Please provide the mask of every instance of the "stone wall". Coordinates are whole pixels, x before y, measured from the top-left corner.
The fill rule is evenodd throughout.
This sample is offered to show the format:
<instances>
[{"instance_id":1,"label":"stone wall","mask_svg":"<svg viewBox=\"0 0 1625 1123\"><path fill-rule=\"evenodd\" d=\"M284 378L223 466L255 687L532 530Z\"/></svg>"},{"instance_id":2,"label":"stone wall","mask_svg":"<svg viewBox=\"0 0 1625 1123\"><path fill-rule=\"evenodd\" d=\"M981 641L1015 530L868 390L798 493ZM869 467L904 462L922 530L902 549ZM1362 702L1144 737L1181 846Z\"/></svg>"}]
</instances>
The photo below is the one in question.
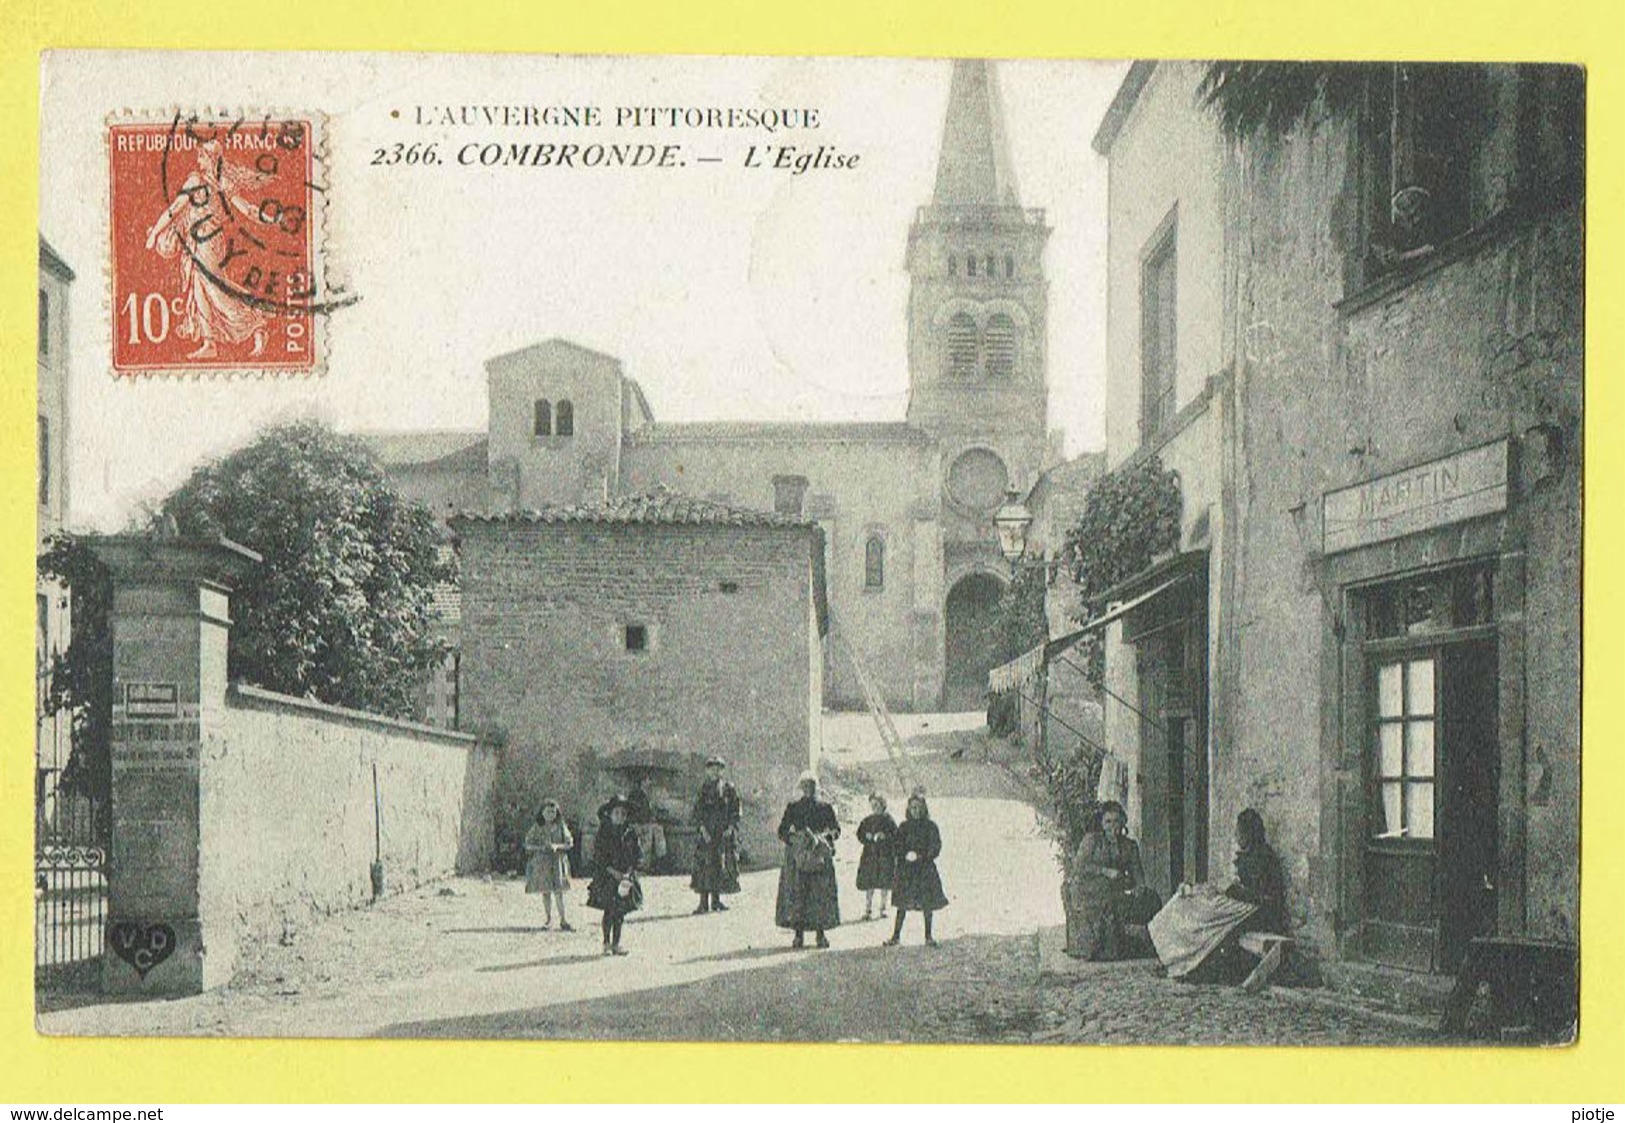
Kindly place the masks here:
<instances>
[{"instance_id":1,"label":"stone wall","mask_svg":"<svg viewBox=\"0 0 1625 1123\"><path fill-rule=\"evenodd\" d=\"M540 524L518 519L458 522L463 578L462 710L465 727L502 741L500 833L520 834L543 797L554 796L570 818L591 829L597 804L625 781L604 766L635 757L674 771L658 779L674 815L687 819L683 804L698 788L702 761L711 752L725 756L745 807L744 846L758 862L773 860L777 820L800 772L816 762L819 637L812 611L814 531L809 528L714 525ZM632 623L646 627L647 649L628 651L624 631Z\"/></svg>"},{"instance_id":2,"label":"stone wall","mask_svg":"<svg viewBox=\"0 0 1625 1123\"><path fill-rule=\"evenodd\" d=\"M457 873L487 868L493 837L491 814L494 752L473 738L236 685L227 694L223 719L201 747L198 881L201 913L210 927L210 954L218 955L250 938L276 937L318 915L365 904L372 898L370 870L375 854L374 765L377 771L378 831L387 892L393 893Z\"/></svg>"},{"instance_id":3,"label":"stone wall","mask_svg":"<svg viewBox=\"0 0 1625 1123\"><path fill-rule=\"evenodd\" d=\"M624 467L625 490L634 494L662 484L685 493L751 509L773 511L775 475L807 478L806 514L824 529L833 632L855 648L888 705L900 710L930 710L937 705L943 678L943 572L937 447L922 433L897 426L873 426L876 436L834 439L818 436L818 426L778 426L778 436L692 436L685 425L657 428L627 445ZM864 698L841 644L833 643L826 669L827 702L844 707L861 707ZM865 548L870 535L879 535L885 543L884 584L876 589L865 584Z\"/></svg>"},{"instance_id":4,"label":"stone wall","mask_svg":"<svg viewBox=\"0 0 1625 1123\"><path fill-rule=\"evenodd\" d=\"M1219 640L1233 667L1216 689L1217 728L1212 819L1215 856L1229 853L1237 810L1259 807L1286 862L1294 921L1319 949L1357 954L1368 797L1364 775L1367 736L1358 690L1364 656L1356 641L1340 642L1334 624L1355 630L1359 584L1456 562L1484 559L1496 567L1500 766L1497 931L1561 937L1576 933L1580 635L1579 593L1582 352L1580 223L1574 208L1535 217L1513 215L1438 251L1427 261L1368 284L1361 280L1359 147L1351 125L1320 118L1285 143L1252 145L1232 169L1235 193L1249 204L1231 223L1238 344L1234 397L1234 565L1227 576L1234 598L1230 624ZM1504 438L1513 446L1506 512L1323 558L1321 508L1325 493ZM1563 452L1537 472L1530 451L1549 426Z\"/></svg>"}]
</instances>

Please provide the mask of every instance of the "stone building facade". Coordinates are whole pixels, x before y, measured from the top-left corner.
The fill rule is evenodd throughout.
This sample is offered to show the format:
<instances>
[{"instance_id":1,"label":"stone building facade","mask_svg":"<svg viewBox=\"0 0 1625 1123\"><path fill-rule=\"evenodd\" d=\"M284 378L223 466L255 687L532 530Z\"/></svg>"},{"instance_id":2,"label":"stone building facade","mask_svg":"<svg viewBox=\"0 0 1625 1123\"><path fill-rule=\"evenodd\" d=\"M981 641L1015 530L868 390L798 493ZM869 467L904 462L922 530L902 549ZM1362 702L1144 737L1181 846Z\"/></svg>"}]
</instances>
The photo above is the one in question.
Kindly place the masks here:
<instances>
[{"instance_id":1,"label":"stone building facade","mask_svg":"<svg viewBox=\"0 0 1625 1123\"><path fill-rule=\"evenodd\" d=\"M1110 161L1109 459L1114 467L1156 449L1180 473L1185 505L1181 553L1125 593L1151 596L1111 626L1108 684L1142 712L1107 702L1110 748L1131 763L1133 813L1156 881L1227 876L1237 812L1260 809L1286 866L1295 932L1325 960L1451 974L1475 934L1574 940L1578 931L1581 450L1583 437L1582 80L1575 69L1528 66L1371 66L1333 71L1293 125L1228 137L1200 96L1202 65L1136 63L1095 139ZM1206 633L1181 674L1154 650L1157 635L1197 636Z\"/></svg>"},{"instance_id":2,"label":"stone building facade","mask_svg":"<svg viewBox=\"0 0 1625 1123\"><path fill-rule=\"evenodd\" d=\"M543 797L557 797L569 818L591 829L597 804L636 775L646 780L657 819L682 830L708 754L724 755L743 803L742 846L758 862L772 857L778 815L800 772L817 764L824 635L827 629L823 535L815 525L796 516L745 511L660 490L603 503L453 518L462 566L461 704L464 725L501 743L499 836L520 837Z\"/></svg>"},{"instance_id":3,"label":"stone building facade","mask_svg":"<svg viewBox=\"0 0 1625 1123\"><path fill-rule=\"evenodd\" d=\"M907 233L909 400L905 418L883 423L659 423L640 385L612 357L562 340L549 341L488 361L489 421L484 433L373 434L368 438L402 491L443 511L517 511L610 500L664 486L695 498L812 519L826 534L833 638L823 678L826 702L854 706L864 702L848 652L860 657L888 704L899 709L980 708L992 659L984 636L1008 576L989 522L1007 487L1029 488L1047 464L1047 292L1042 255L1048 231L1043 212L1019 205L992 65L964 59L953 66L935 189Z\"/></svg>"}]
</instances>

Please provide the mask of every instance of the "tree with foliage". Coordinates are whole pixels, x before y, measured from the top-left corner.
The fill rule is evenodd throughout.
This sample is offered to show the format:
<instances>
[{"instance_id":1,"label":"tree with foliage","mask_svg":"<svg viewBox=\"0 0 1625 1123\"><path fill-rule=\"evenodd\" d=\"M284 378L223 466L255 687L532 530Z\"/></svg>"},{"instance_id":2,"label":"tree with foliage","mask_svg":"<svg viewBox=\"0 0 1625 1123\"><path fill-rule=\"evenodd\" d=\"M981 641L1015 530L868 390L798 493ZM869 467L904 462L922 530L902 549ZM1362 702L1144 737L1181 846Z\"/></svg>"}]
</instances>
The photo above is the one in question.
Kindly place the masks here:
<instances>
[{"instance_id":1,"label":"tree with foliage","mask_svg":"<svg viewBox=\"0 0 1625 1123\"><path fill-rule=\"evenodd\" d=\"M432 587L455 577L454 563L445 560L433 514L398 495L364 443L313 421L267 428L251 445L195 469L190 478L161 504L157 517L185 537L222 535L259 552L264 559L233 593L229 676L280 692L397 717L411 717L422 676L445 656L447 645L432 634Z\"/></svg>"},{"instance_id":2,"label":"tree with foliage","mask_svg":"<svg viewBox=\"0 0 1625 1123\"><path fill-rule=\"evenodd\" d=\"M1318 103L1333 113L1350 113L1358 108L1370 82L1383 70L1377 64L1286 61L1222 61L1209 64L1198 91L1198 99L1217 113L1224 133L1233 139L1244 139L1259 134L1278 137L1292 131Z\"/></svg>"},{"instance_id":3,"label":"tree with foliage","mask_svg":"<svg viewBox=\"0 0 1625 1123\"><path fill-rule=\"evenodd\" d=\"M53 653L46 671L45 712L52 715L65 711L70 714L72 749L59 783L63 791L86 796L95 807L106 808L111 778L109 747L112 715L112 639L109 619L112 596L111 574L89 547L71 535L63 533L49 537L37 562L40 576L59 585L72 607L73 625L67 649Z\"/></svg>"}]
</instances>

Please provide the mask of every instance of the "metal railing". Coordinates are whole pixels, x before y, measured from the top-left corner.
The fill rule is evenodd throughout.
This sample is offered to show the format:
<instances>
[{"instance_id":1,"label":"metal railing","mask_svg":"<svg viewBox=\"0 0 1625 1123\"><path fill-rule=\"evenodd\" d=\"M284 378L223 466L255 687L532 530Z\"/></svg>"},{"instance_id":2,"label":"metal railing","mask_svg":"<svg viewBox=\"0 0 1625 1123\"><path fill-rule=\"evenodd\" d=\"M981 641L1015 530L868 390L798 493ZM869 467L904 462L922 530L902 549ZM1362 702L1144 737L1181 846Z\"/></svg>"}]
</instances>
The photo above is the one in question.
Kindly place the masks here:
<instances>
[{"instance_id":1,"label":"metal railing","mask_svg":"<svg viewBox=\"0 0 1625 1123\"><path fill-rule=\"evenodd\" d=\"M103 952L107 917L107 854L100 846L43 844L36 850L34 894L35 898L36 971L98 958Z\"/></svg>"}]
</instances>

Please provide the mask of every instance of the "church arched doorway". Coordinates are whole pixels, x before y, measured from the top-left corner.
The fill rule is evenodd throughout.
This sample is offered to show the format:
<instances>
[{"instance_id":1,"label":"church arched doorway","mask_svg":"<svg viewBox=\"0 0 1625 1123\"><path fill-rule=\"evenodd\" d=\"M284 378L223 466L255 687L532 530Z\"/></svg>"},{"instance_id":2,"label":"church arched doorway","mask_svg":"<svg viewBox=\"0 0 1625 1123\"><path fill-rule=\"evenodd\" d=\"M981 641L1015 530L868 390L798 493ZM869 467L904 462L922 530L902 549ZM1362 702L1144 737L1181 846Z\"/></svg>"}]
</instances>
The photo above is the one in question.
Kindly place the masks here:
<instances>
[{"instance_id":1,"label":"church arched doorway","mask_svg":"<svg viewBox=\"0 0 1625 1123\"><path fill-rule=\"evenodd\" d=\"M986 705L987 673L1000 662L997 626L999 604L1005 585L996 577L986 572L974 572L963 577L950 588L945 605L945 665L943 708L950 711L981 710Z\"/></svg>"}]
</instances>

